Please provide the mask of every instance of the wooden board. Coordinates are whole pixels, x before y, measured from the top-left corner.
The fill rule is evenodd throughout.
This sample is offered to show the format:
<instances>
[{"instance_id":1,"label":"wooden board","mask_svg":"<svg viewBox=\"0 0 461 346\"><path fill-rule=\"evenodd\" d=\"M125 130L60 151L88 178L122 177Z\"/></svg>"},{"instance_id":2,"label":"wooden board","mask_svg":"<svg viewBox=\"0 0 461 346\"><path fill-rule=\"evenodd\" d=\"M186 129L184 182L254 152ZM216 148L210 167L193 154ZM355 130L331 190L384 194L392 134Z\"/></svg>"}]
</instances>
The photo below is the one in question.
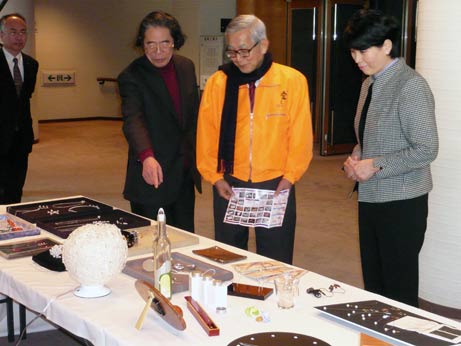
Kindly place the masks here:
<instances>
[{"instance_id":1,"label":"wooden board","mask_svg":"<svg viewBox=\"0 0 461 346\"><path fill-rule=\"evenodd\" d=\"M132 229L132 231L136 231L138 235L138 240L137 244L132 247L128 249L128 257L132 257L145 254L152 254L152 249L153 237L157 232L157 225L153 225L149 226ZM199 238L193 234L187 232L181 231L171 227L167 226L167 234L172 246L172 249L175 249L187 246L194 245L199 243Z\"/></svg>"},{"instance_id":2,"label":"wooden board","mask_svg":"<svg viewBox=\"0 0 461 346\"><path fill-rule=\"evenodd\" d=\"M151 308L158 313L159 316L169 324L178 330L182 330L186 329L186 324L183 317L182 309L178 306L174 305L154 287L145 281L138 280L135 282L135 286L138 292L146 302L149 298L149 293L152 292L155 298L151 305Z\"/></svg>"}]
</instances>

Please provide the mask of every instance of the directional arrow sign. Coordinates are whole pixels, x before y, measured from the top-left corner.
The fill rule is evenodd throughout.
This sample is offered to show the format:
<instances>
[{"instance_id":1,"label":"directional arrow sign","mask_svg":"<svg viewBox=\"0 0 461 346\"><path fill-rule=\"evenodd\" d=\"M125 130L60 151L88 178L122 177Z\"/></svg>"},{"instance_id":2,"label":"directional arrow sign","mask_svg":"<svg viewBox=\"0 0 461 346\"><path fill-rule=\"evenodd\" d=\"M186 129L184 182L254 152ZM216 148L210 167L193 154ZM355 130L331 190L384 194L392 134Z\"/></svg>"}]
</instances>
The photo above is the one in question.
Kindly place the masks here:
<instances>
[{"instance_id":1,"label":"directional arrow sign","mask_svg":"<svg viewBox=\"0 0 461 346\"><path fill-rule=\"evenodd\" d=\"M59 85L65 84L66 85L75 85L75 71L43 71L42 74L42 78L43 84L44 86Z\"/></svg>"}]
</instances>

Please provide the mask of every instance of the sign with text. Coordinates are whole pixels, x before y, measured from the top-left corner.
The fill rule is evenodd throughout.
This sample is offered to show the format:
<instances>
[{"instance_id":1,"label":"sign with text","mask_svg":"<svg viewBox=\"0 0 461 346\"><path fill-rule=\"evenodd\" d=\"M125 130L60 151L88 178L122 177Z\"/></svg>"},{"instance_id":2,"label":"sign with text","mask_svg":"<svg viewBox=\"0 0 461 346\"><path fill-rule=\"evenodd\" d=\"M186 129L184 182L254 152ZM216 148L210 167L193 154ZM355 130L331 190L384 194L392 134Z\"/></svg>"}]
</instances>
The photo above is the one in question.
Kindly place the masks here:
<instances>
[{"instance_id":1,"label":"sign with text","mask_svg":"<svg viewBox=\"0 0 461 346\"><path fill-rule=\"evenodd\" d=\"M61 85L75 85L75 71L65 70L62 70L58 71L42 71L42 85L44 86Z\"/></svg>"},{"instance_id":2,"label":"sign with text","mask_svg":"<svg viewBox=\"0 0 461 346\"><path fill-rule=\"evenodd\" d=\"M213 73L217 71L219 66L223 64L224 40L223 35L207 35L203 36L200 36L200 68L200 90L203 90L207 80Z\"/></svg>"}]
</instances>

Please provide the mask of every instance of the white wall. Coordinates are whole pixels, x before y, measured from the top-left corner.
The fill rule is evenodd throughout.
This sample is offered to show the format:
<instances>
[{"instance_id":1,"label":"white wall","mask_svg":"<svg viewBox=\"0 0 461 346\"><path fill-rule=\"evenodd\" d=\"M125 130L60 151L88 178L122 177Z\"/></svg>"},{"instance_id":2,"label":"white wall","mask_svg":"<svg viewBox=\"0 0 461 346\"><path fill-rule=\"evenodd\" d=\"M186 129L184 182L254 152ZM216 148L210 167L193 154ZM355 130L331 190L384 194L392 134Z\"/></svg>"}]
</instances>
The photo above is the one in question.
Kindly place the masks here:
<instances>
[{"instance_id":1,"label":"white wall","mask_svg":"<svg viewBox=\"0 0 461 346\"><path fill-rule=\"evenodd\" d=\"M434 189L429 195L429 215L425 241L420 256L420 297L428 302L457 310L457 316L460 316L461 306L460 288L461 284L461 234L459 230L461 215L459 208L461 201L461 159L459 153L461 145L460 135L461 127L461 98L461 86L459 82L461 75L461 68L459 64L461 57L461 46L457 43L461 34L461 23L459 19L461 12L461 0L419 0L418 19L416 69L427 79L435 97L437 124L439 135L439 155L431 166L434 185Z\"/></svg>"},{"instance_id":2,"label":"white wall","mask_svg":"<svg viewBox=\"0 0 461 346\"><path fill-rule=\"evenodd\" d=\"M97 77L116 77L122 69L141 53L133 48L135 35L140 22L147 13L156 10L164 10L176 16L189 39L179 53L189 57L196 63L197 74L199 67L199 35L219 33L219 17L233 17L235 13L235 0L101 0L97 1L87 0L72 1L52 0L35 0L36 40L36 56L40 64L36 93L37 104L34 111L40 120L97 117L120 117L120 104L115 83L106 83L103 87L96 82ZM41 72L47 71L66 70L74 70L76 74L76 86L42 87Z\"/></svg>"}]
</instances>

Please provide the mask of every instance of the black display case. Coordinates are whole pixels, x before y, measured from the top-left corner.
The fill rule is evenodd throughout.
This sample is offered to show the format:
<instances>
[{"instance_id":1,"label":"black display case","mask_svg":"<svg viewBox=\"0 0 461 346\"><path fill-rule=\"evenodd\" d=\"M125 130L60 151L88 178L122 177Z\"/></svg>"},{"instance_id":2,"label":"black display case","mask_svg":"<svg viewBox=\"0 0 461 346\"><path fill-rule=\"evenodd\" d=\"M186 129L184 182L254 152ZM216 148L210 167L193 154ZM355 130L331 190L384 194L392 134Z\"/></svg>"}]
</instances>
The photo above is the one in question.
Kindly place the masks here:
<instances>
[{"instance_id":1,"label":"black display case","mask_svg":"<svg viewBox=\"0 0 461 346\"><path fill-rule=\"evenodd\" d=\"M76 229L81 226L88 224L102 223L113 224L123 231L130 229L147 226L151 224L150 220L144 218L112 207L112 206L82 196L79 197L55 200L44 202L21 205L17 205L6 207L9 213L32 223L36 223L38 227L65 239Z\"/></svg>"}]
</instances>

